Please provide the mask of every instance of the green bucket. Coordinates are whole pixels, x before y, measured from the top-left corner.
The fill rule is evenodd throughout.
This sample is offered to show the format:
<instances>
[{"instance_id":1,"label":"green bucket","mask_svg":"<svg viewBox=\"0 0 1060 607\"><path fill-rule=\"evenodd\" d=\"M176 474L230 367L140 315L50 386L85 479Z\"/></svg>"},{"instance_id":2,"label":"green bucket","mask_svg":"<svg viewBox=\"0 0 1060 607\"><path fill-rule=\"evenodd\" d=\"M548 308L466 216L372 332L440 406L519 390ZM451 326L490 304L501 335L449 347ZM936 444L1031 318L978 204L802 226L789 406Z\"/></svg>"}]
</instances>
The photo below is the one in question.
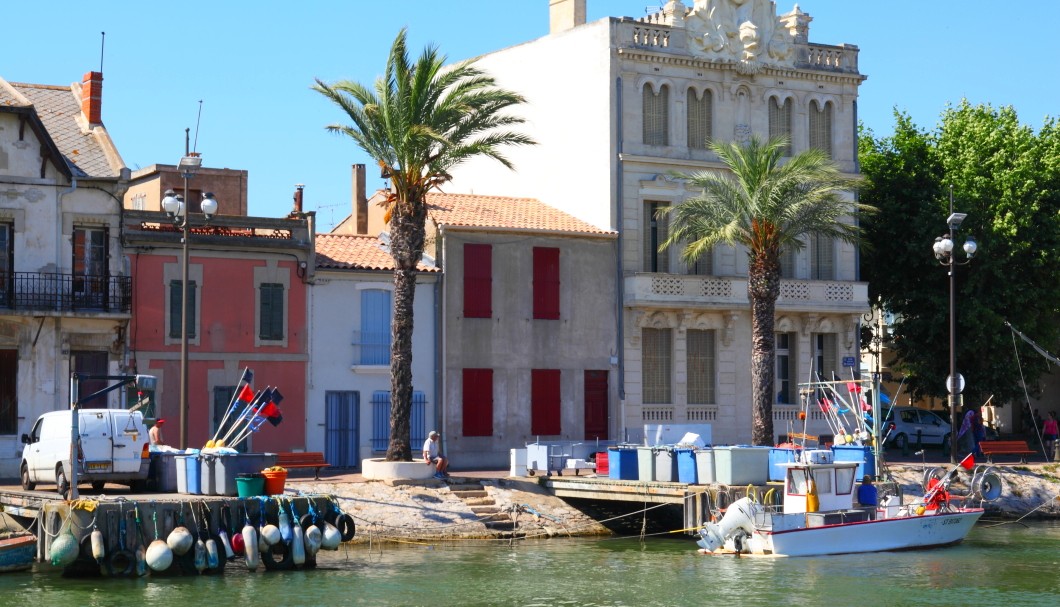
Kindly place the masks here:
<instances>
[{"instance_id":1,"label":"green bucket","mask_svg":"<svg viewBox=\"0 0 1060 607\"><path fill-rule=\"evenodd\" d=\"M236 480L238 496L242 498L259 496L264 494L265 476L259 473L247 473L237 475Z\"/></svg>"}]
</instances>

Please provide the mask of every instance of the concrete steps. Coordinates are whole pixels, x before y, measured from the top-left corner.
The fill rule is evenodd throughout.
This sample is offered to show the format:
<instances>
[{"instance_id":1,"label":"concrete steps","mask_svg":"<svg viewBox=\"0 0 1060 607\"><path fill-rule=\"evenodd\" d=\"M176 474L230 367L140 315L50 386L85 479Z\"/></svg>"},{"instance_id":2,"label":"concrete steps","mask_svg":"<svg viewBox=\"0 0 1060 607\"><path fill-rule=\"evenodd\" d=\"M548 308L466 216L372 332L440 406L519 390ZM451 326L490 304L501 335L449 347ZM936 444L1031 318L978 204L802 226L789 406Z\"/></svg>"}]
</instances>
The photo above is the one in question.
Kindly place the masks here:
<instances>
[{"instance_id":1,"label":"concrete steps","mask_svg":"<svg viewBox=\"0 0 1060 607\"><path fill-rule=\"evenodd\" d=\"M480 482L473 482L469 480L454 480L449 485L450 492L460 498L488 529L496 536L500 538L506 538L515 537L515 524L508 512L501 509Z\"/></svg>"}]
</instances>

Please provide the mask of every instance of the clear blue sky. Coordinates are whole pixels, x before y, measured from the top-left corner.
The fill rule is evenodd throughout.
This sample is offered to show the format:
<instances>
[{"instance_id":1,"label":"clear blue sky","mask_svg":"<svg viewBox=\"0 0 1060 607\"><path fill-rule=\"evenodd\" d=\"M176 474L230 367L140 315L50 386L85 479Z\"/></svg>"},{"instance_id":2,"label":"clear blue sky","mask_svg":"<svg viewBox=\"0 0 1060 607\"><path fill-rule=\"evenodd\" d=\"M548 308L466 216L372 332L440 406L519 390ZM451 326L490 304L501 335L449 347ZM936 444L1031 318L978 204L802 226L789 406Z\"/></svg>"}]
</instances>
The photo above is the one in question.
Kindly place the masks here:
<instances>
[{"instance_id":1,"label":"clear blue sky","mask_svg":"<svg viewBox=\"0 0 1060 607\"><path fill-rule=\"evenodd\" d=\"M468 58L548 34L548 0L304 0L297 2L224 0L159 2L16 2L7 8L0 75L8 81L65 85L100 67L100 31L105 31L103 118L127 165L134 169L156 163L175 164L184 151L184 128L195 128L200 98L203 102L197 146L207 166L248 169L250 214L273 217L289 213L295 183L305 183L306 210L318 210L322 230L349 213L351 163L369 164L369 188L381 187L370 161L348 139L325 132L324 126L345 118L310 87L315 77L373 82L382 70L389 46L400 27L408 25L413 52L433 42L453 60ZM869 77L860 90L859 117L879 135L892 131L894 106L908 112L920 127L933 128L946 104L966 98L975 103L1015 106L1023 123L1039 129L1046 114L1058 115L1057 47L1051 42L1060 19L1060 3L1055 0L1020 0L1006 4L981 0L802 0L800 8L815 18L810 27L810 42L859 45L861 72ZM663 0L588 0L589 21L611 16L640 17ZM795 2L778 0L778 13L790 11Z\"/></svg>"}]
</instances>

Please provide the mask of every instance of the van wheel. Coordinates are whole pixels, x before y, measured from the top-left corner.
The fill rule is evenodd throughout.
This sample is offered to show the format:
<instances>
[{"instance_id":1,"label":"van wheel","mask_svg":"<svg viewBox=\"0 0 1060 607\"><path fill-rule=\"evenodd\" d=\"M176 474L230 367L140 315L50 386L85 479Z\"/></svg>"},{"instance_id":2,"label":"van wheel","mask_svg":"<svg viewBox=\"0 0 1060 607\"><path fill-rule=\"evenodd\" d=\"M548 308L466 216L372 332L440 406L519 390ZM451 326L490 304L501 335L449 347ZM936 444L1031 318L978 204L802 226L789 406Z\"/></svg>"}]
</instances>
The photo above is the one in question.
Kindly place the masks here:
<instances>
[{"instance_id":1,"label":"van wheel","mask_svg":"<svg viewBox=\"0 0 1060 607\"><path fill-rule=\"evenodd\" d=\"M36 483L32 482L29 475L28 469L28 465L23 461L21 468L20 474L21 478L21 485L23 489L27 491L33 491L36 487Z\"/></svg>"},{"instance_id":2,"label":"van wheel","mask_svg":"<svg viewBox=\"0 0 1060 607\"><path fill-rule=\"evenodd\" d=\"M94 492L102 492L105 487L105 481L94 481L90 484Z\"/></svg>"},{"instance_id":3,"label":"van wheel","mask_svg":"<svg viewBox=\"0 0 1060 607\"><path fill-rule=\"evenodd\" d=\"M65 497L70 488L65 472L61 464L56 467L56 486L59 494Z\"/></svg>"}]
</instances>

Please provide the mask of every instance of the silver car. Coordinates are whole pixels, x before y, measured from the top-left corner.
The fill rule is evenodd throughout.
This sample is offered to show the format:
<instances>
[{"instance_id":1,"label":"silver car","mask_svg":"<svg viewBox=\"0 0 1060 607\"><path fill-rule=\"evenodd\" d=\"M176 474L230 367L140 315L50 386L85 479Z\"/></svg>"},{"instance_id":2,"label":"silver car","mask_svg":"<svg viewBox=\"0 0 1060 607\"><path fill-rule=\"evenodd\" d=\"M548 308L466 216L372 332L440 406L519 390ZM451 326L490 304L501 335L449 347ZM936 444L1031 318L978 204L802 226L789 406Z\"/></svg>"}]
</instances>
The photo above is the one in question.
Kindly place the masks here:
<instances>
[{"instance_id":1,"label":"silver car","mask_svg":"<svg viewBox=\"0 0 1060 607\"><path fill-rule=\"evenodd\" d=\"M885 441L885 445L893 445L900 449L905 449L909 446L916 444L918 433L922 445L935 445L942 446L944 450L948 449L950 442L951 426L949 422L933 411L912 407L895 407L885 419L883 429L885 433L889 432Z\"/></svg>"}]
</instances>

